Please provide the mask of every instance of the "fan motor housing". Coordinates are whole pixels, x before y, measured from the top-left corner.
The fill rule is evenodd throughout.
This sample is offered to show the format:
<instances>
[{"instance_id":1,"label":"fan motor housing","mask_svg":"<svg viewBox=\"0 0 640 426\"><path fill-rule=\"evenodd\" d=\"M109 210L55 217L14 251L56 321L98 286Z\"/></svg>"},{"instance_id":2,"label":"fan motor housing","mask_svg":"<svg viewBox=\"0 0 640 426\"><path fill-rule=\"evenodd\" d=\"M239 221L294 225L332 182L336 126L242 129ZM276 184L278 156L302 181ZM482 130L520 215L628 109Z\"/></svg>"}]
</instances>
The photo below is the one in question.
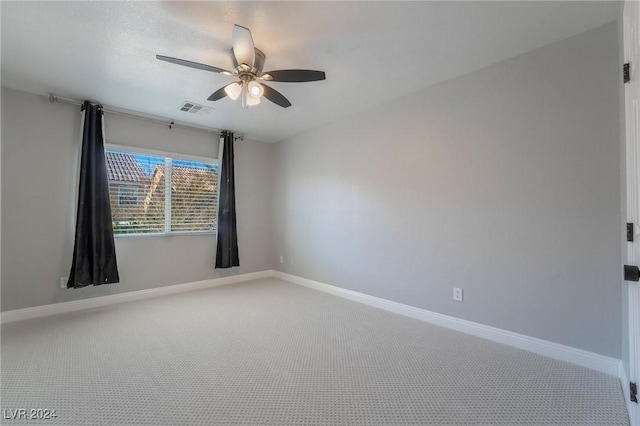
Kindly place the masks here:
<instances>
[{"instance_id":1,"label":"fan motor housing","mask_svg":"<svg viewBox=\"0 0 640 426\"><path fill-rule=\"evenodd\" d=\"M233 67L233 72L241 77L242 80L242 74L248 74L253 75L253 79L262 73L263 68L266 56L261 50L255 48L255 62L253 66L250 70L246 70L243 64L238 64L234 53L233 49L230 50L230 54L232 61Z\"/></svg>"}]
</instances>

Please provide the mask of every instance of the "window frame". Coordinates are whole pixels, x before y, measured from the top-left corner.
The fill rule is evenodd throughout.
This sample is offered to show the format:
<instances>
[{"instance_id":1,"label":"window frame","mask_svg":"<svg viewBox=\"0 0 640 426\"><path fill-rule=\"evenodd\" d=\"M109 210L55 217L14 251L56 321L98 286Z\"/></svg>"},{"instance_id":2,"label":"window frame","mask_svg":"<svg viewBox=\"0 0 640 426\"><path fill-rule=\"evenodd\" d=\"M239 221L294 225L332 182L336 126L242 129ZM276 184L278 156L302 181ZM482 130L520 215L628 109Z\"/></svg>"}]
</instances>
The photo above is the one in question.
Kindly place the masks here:
<instances>
[{"instance_id":1,"label":"window frame","mask_svg":"<svg viewBox=\"0 0 640 426\"><path fill-rule=\"evenodd\" d=\"M105 151L112 150L142 154L146 154L158 156L165 158L165 177L171 177L171 167L172 161L167 161L168 159L173 160L197 161L209 164L214 164L217 168L218 184L220 177L220 166L218 158L207 157L145 148L111 143L105 143L104 147ZM164 232L144 233L130 233L116 234L114 231L114 238L133 238L156 237L196 235L217 235L217 216L216 219L216 230L206 231L171 231L171 185L165 185L165 225ZM218 204L219 192L219 184L216 201L216 205Z\"/></svg>"}]
</instances>

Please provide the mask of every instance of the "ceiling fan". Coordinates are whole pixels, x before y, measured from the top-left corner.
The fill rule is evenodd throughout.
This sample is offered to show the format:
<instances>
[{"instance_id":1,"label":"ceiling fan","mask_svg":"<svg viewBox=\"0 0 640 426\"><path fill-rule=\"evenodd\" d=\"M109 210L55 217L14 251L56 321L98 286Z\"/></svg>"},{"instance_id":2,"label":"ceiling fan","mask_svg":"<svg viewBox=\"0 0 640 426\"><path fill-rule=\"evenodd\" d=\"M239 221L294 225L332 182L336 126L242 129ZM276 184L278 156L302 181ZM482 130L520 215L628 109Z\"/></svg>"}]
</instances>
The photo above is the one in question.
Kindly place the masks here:
<instances>
[{"instance_id":1,"label":"ceiling fan","mask_svg":"<svg viewBox=\"0 0 640 426\"><path fill-rule=\"evenodd\" d=\"M288 69L263 72L263 68L265 60L265 54L255 47L250 30L237 24L233 27L231 56L233 67L231 71L208 65L166 56L156 55L156 59L189 67L238 77L239 81L231 83L214 92L207 100L216 101L227 96L234 100L241 96L242 106L246 107L259 104L262 96L284 108L291 106L290 101L279 92L263 83L264 81L285 82L307 82L323 80L326 78L325 72L321 71L297 69Z\"/></svg>"}]
</instances>

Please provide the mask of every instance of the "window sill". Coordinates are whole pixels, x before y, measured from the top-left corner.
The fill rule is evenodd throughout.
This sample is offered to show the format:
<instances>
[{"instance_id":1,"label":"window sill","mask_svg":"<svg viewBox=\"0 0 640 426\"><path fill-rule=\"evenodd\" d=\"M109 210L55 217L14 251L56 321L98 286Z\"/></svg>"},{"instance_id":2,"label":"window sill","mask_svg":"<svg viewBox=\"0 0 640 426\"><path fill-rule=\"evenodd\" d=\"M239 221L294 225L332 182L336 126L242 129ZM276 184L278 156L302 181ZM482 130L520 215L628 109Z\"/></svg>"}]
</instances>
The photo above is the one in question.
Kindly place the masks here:
<instances>
[{"instance_id":1,"label":"window sill","mask_svg":"<svg viewBox=\"0 0 640 426\"><path fill-rule=\"evenodd\" d=\"M177 232L163 233L150 233L114 234L114 239L123 239L153 237L160 237L183 236L208 235L216 235L217 231L175 231Z\"/></svg>"}]
</instances>

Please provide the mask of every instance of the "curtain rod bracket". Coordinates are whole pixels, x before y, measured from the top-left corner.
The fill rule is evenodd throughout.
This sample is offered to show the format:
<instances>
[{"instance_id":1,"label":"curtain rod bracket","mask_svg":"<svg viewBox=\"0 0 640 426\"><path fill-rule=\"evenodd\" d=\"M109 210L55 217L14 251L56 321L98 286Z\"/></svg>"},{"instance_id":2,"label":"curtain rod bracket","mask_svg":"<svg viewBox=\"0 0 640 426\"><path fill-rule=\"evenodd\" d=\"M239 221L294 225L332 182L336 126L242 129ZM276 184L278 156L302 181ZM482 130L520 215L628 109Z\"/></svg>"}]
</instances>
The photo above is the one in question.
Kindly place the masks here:
<instances>
[{"instance_id":1,"label":"curtain rod bracket","mask_svg":"<svg viewBox=\"0 0 640 426\"><path fill-rule=\"evenodd\" d=\"M50 103L54 103L58 101L58 98L52 94L49 94L49 99Z\"/></svg>"}]
</instances>

